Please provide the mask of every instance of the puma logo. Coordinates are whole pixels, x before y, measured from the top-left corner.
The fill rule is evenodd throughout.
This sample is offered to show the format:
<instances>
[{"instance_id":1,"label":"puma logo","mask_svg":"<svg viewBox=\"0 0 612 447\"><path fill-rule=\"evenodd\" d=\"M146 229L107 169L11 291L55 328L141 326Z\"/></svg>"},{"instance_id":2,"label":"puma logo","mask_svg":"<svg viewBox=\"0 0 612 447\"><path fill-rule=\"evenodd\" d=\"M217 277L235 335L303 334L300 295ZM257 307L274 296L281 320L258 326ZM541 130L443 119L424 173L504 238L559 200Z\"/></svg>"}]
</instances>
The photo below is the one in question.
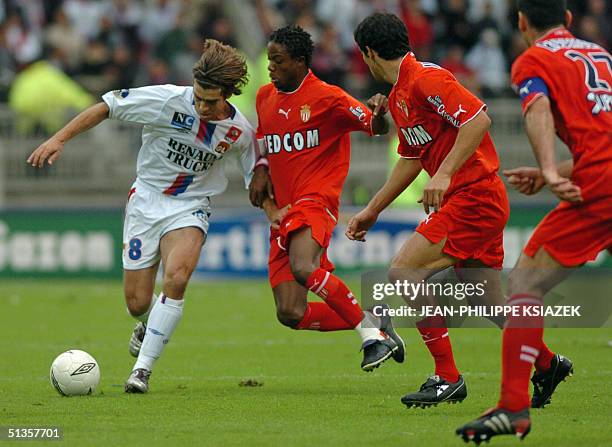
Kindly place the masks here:
<instances>
[{"instance_id":1,"label":"puma logo","mask_svg":"<svg viewBox=\"0 0 612 447\"><path fill-rule=\"evenodd\" d=\"M462 104L460 104L457 112L453 114L453 116L455 119L459 119L458 118L461 113L464 113L468 111L462 108Z\"/></svg>"},{"instance_id":2,"label":"puma logo","mask_svg":"<svg viewBox=\"0 0 612 447\"><path fill-rule=\"evenodd\" d=\"M285 109L279 108L278 113L282 114L284 115L286 119L288 119L288 115L291 110L291 108L290 107L287 111L283 110Z\"/></svg>"},{"instance_id":3,"label":"puma logo","mask_svg":"<svg viewBox=\"0 0 612 447\"><path fill-rule=\"evenodd\" d=\"M436 392L438 398L444 391L449 388L449 385L441 385L437 387Z\"/></svg>"}]
</instances>

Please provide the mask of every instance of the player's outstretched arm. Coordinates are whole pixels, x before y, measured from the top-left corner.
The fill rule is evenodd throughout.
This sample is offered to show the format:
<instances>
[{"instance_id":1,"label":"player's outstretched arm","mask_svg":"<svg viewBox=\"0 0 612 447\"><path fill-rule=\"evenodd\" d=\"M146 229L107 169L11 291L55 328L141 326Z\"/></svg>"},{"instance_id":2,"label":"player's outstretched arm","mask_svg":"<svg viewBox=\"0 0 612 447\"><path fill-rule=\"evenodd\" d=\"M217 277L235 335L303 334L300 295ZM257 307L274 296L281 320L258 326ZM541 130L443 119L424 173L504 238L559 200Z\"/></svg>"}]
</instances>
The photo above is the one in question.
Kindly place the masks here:
<instances>
[{"instance_id":1,"label":"player's outstretched arm","mask_svg":"<svg viewBox=\"0 0 612 447\"><path fill-rule=\"evenodd\" d=\"M109 109L106 103L101 102L90 107L78 115L54 135L38 147L27 159L27 163L39 168L43 167L45 160L50 165L59 158L64 148L64 144L75 136L95 126L104 120L109 117Z\"/></svg>"},{"instance_id":2,"label":"player's outstretched arm","mask_svg":"<svg viewBox=\"0 0 612 447\"><path fill-rule=\"evenodd\" d=\"M389 178L383 186L375 195L364 210L351 218L345 234L351 240L365 241L365 236L368 230L373 226L377 219L379 214L385 209L411 184L421 171L422 167L419 159L412 159L400 158L397 162Z\"/></svg>"},{"instance_id":3,"label":"player's outstretched arm","mask_svg":"<svg viewBox=\"0 0 612 447\"><path fill-rule=\"evenodd\" d=\"M435 211L439 210L445 193L450 185L452 177L467 160L471 157L478 147L487 131L490 129L491 121L487 114L482 110L472 119L463 125L459 130L454 144L437 171L424 188L423 195L419 202L423 204L425 212L429 213L431 207Z\"/></svg>"},{"instance_id":4,"label":"player's outstretched arm","mask_svg":"<svg viewBox=\"0 0 612 447\"><path fill-rule=\"evenodd\" d=\"M503 173L507 178L510 185L516 190L525 195L533 195L540 191L545 184L544 179L539 168L529 167L521 167L517 168L509 169L503 171Z\"/></svg>"},{"instance_id":5,"label":"player's outstretched arm","mask_svg":"<svg viewBox=\"0 0 612 447\"><path fill-rule=\"evenodd\" d=\"M538 193L546 183L540 169L533 167L520 167L516 168L503 170L503 174L507 177L509 184L516 190L525 195L532 195ZM569 159L557 164L557 169L561 177L570 178L573 167L573 159Z\"/></svg>"},{"instance_id":6,"label":"player's outstretched arm","mask_svg":"<svg viewBox=\"0 0 612 447\"><path fill-rule=\"evenodd\" d=\"M554 118L550 106L550 102L547 96L541 96L532 103L525 115L525 125L526 131L545 182L559 199L571 202L581 202L582 200L580 187L576 185L566 176L561 174L555 160L555 135ZM567 172L567 164L561 164L564 174L572 174Z\"/></svg>"}]
</instances>

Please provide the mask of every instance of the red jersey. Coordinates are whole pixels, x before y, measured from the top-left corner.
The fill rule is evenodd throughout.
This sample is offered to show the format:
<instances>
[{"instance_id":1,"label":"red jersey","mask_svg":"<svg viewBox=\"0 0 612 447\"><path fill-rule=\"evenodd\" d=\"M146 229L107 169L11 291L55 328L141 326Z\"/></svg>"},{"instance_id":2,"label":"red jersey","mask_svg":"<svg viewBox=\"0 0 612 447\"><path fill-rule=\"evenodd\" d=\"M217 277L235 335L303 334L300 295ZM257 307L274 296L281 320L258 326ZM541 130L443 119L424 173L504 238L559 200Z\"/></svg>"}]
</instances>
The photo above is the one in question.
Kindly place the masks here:
<instances>
[{"instance_id":1,"label":"red jersey","mask_svg":"<svg viewBox=\"0 0 612 447\"><path fill-rule=\"evenodd\" d=\"M521 96L524 114L538 96L545 95L549 97L557 134L568 147L572 154L574 162L572 180L582 187L585 200L601 195L612 195L612 58L608 52L596 44L575 38L566 28L556 28L541 38L513 63L511 75L513 84Z\"/></svg>"},{"instance_id":2,"label":"red jersey","mask_svg":"<svg viewBox=\"0 0 612 447\"><path fill-rule=\"evenodd\" d=\"M267 152L271 179L274 187L276 205L281 208L305 198L317 200L337 216L340 194L349 169L350 153L350 132L360 130L371 134L371 113L365 106L338 87L324 83L310 71L296 91L287 93L279 91L270 83L258 89L256 101L258 120L257 138L262 139Z\"/></svg>"},{"instance_id":3,"label":"red jersey","mask_svg":"<svg viewBox=\"0 0 612 447\"><path fill-rule=\"evenodd\" d=\"M401 62L398 79L389 96L389 107L398 131L400 141L398 152L402 158L418 159L429 175L433 176L454 145L460 127L474 118L486 105L460 84L450 72L434 64L417 61L413 53L408 53ZM499 161L488 131L475 152L453 176L445 197L448 198L453 192L462 187L488 177L499 169Z\"/></svg>"}]
</instances>

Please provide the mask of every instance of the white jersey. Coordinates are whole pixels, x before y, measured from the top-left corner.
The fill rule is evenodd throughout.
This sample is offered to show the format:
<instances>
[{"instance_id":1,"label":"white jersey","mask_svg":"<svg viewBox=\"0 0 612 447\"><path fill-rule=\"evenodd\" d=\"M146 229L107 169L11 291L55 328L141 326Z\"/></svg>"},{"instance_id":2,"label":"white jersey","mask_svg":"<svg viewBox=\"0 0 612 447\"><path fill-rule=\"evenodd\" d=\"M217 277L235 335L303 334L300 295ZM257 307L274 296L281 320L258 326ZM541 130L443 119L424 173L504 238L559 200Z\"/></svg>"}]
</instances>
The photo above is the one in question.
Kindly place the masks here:
<instances>
[{"instance_id":1,"label":"white jersey","mask_svg":"<svg viewBox=\"0 0 612 447\"><path fill-rule=\"evenodd\" d=\"M228 182L225 171L225 164L230 160L237 160L245 180L245 186L249 183L257 156L255 134L251 125L239 110L231 105L231 116L225 120L204 122L200 120L195 108L193 88L170 85L157 85L112 91L101 96L110 109L109 118L143 124L142 141L137 160L137 179L134 187L141 185L151 190L180 198L192 198L218 195L226 189Z\"/></svg>"}]
</instances>

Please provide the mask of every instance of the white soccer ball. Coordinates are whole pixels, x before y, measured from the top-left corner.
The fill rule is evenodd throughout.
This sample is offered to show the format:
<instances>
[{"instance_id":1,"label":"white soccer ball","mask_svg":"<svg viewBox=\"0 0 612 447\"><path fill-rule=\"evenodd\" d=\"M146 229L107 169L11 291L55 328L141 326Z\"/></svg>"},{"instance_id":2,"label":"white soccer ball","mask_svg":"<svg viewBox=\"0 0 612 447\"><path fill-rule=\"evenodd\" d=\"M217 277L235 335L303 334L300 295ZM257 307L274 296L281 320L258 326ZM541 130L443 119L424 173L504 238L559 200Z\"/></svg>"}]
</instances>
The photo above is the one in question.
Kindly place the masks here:
<instances>
[{"instance_id":1,"label":"white soccer ball","mask_svg":"<svg viewBox=\"0 0 612 447\"><path fill-rule=\"evenodd\" d=\"M100 374L99 367L95 359L89 353L79 350L70 350L61 354L53 361L50 371L50 380L55 389L62 395L66 396L83 395L87 395L92 393L98 385L100 378Z\"/></svg>"}]
</instances>

